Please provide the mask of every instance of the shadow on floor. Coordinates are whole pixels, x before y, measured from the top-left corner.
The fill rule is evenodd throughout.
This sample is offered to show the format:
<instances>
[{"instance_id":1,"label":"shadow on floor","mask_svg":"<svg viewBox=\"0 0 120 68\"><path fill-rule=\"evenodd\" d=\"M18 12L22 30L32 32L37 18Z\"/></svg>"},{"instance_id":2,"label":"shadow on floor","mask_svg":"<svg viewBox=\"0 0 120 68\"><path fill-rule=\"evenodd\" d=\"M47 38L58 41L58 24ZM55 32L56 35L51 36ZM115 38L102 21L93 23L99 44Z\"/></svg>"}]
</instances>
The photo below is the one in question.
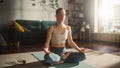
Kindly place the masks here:
<instances>
[{"instance_id":1,"label":"shadow on floor","mask_svg":"<svg viewBox=\"0 0 120 68\"><path fill-rule=\"evenodd\" d=\"M76 63L66 64L53 65L49 66L51 65L45 65L43 61L41 62L36 62L24 64L17 64L15 66L15 63L10 62L12 63L6 63L9 64L14 64L12 66L4 67L2 68L54 68L52 67L56 68L69 68L79 65L79 63L74 64ZM64 66L65 67L63 67L63 66Z\"/></svg>"},{"instance_id":2,"label":"shadow on floor","mask_svg":"<svg viewBox=\"0 0 120 68\"><path fill-rule=\"evenodd\" d=\"M17 64L12 66L4 67L5 68L47 68L45 65L39 62L33 62L33 63L21 64Z\"/></svg>"},{"instance_id":3,"label":"shadow on floor","mask_svg":"<svg viewBox=\"0 0 120 68\"><path fill-rule=\"evenodd\" d=\"M117 63L106 68L120 68L120 62Z\"/></svg>"}]
</instances>

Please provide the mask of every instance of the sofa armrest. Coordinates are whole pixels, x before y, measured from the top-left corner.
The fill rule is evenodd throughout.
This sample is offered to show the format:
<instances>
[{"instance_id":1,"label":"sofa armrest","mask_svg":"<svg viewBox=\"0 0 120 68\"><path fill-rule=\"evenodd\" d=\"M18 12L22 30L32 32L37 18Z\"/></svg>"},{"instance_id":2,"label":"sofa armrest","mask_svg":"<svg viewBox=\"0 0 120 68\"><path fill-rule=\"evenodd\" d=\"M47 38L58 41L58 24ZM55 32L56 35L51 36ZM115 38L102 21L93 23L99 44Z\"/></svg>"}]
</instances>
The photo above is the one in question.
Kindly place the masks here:
<instances>
[{"instance_id":1,"label":"sofa armrest","mask_svg":"<svg viewBox=\"0 0 120 68\"><path fill-rule=\"evenodd\" d=\"M72 35L72 39L74 36L74 27L71 27Z\"/></svg>"}]
</instances>

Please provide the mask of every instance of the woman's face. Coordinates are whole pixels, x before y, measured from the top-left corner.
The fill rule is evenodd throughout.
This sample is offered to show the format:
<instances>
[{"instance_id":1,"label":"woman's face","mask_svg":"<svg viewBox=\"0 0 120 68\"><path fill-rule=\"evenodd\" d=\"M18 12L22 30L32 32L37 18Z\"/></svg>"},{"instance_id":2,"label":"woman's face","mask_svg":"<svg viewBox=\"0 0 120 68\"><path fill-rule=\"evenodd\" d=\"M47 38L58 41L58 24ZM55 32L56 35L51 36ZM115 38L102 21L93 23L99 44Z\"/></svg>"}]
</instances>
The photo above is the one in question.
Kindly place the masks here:
<instances>
[{"instance_id":1,"label":"woman's face","mask_svg":"<svg viewBox=\"0 0 120 68\"><path fill-rule=\"evenodd\" d=\"M59 11L56 15L57 21L64 21L66 16L65 10L63 9Z\"/></svg>"}]
</instances>

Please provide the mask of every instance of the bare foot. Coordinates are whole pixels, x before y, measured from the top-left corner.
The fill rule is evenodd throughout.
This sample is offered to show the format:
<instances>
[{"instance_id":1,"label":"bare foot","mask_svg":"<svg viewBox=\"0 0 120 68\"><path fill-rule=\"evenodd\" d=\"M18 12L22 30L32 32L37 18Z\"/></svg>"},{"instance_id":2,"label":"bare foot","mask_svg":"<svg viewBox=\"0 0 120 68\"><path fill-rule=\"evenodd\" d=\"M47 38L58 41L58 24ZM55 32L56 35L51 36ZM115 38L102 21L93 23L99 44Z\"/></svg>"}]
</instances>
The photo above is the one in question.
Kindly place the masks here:
<instances>
[{"instance_id":1,"label":"bare foot","mask_svg":"<svg viewBox=\"0 0 120 68\"><path fill-rule=\"evenodd\" d=\"M63 61L58 61L60 62L56 62L51 65L59 64L63 64L65 62Z\"/></svg>"},{"instance_id":2,"label":"bare foot","mask_svg":"<svg viewBox=\"0 0 120 68\"><path fill-rule=\"evenodd\" d=\"M67 54L61 54L62 58L65 59L72 53L70 52L65 53Z\"/></svg>"}]
</instances>

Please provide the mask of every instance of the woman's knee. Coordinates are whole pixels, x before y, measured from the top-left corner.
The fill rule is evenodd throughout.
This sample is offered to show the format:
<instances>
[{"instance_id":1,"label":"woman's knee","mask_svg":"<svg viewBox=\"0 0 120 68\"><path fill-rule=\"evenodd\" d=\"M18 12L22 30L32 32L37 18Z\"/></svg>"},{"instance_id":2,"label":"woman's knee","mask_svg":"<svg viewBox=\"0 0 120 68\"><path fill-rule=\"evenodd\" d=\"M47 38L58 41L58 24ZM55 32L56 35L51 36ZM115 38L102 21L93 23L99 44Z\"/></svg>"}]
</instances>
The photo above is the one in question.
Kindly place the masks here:
<instances>
[{"instance_id":1,"label":"woman's knee","mask_svg":"<svg viewBox=\"0 0 120 68\"><path fill-rule=\"evenodd\" d=\"M79 54L75 55L76 57L76 61L82 61L86 59L86 57L84 53L77 53Z\"/></svg>"},{"instance_id":2,"label":"woman's knee","mask_svg":"<svg viewBox=\"0 0 120 68\"><path fill-rule=\"evenodd\" d=\"M45 62L49 64L54 64L52 63L58 62L62 59L61 58L59 55L52 53L50 54L46 54L44 57Z\"/></svg>"},{"instance_id":3,"label":"woman's knee","mask_svg":"<svg viewBox=\"0 0 120 68\"><path fill-rule=\"evenodd\" d=\"M73 52L75 53L71 53L69 57L65 60L65 63L79 63L81 61L85 60L86 58L84 53Z\"/></svg>"},{"instance_id":4,"label":"woman's knee","mask_svg":"<svg viewBox=\"0 0 120 68\"><path fill-rule=\"evenodd\" d=\"M53 63L51 59L47 53L44 57L45 64L46 63L50 64Z\"/></svg>"}]
</instances>

